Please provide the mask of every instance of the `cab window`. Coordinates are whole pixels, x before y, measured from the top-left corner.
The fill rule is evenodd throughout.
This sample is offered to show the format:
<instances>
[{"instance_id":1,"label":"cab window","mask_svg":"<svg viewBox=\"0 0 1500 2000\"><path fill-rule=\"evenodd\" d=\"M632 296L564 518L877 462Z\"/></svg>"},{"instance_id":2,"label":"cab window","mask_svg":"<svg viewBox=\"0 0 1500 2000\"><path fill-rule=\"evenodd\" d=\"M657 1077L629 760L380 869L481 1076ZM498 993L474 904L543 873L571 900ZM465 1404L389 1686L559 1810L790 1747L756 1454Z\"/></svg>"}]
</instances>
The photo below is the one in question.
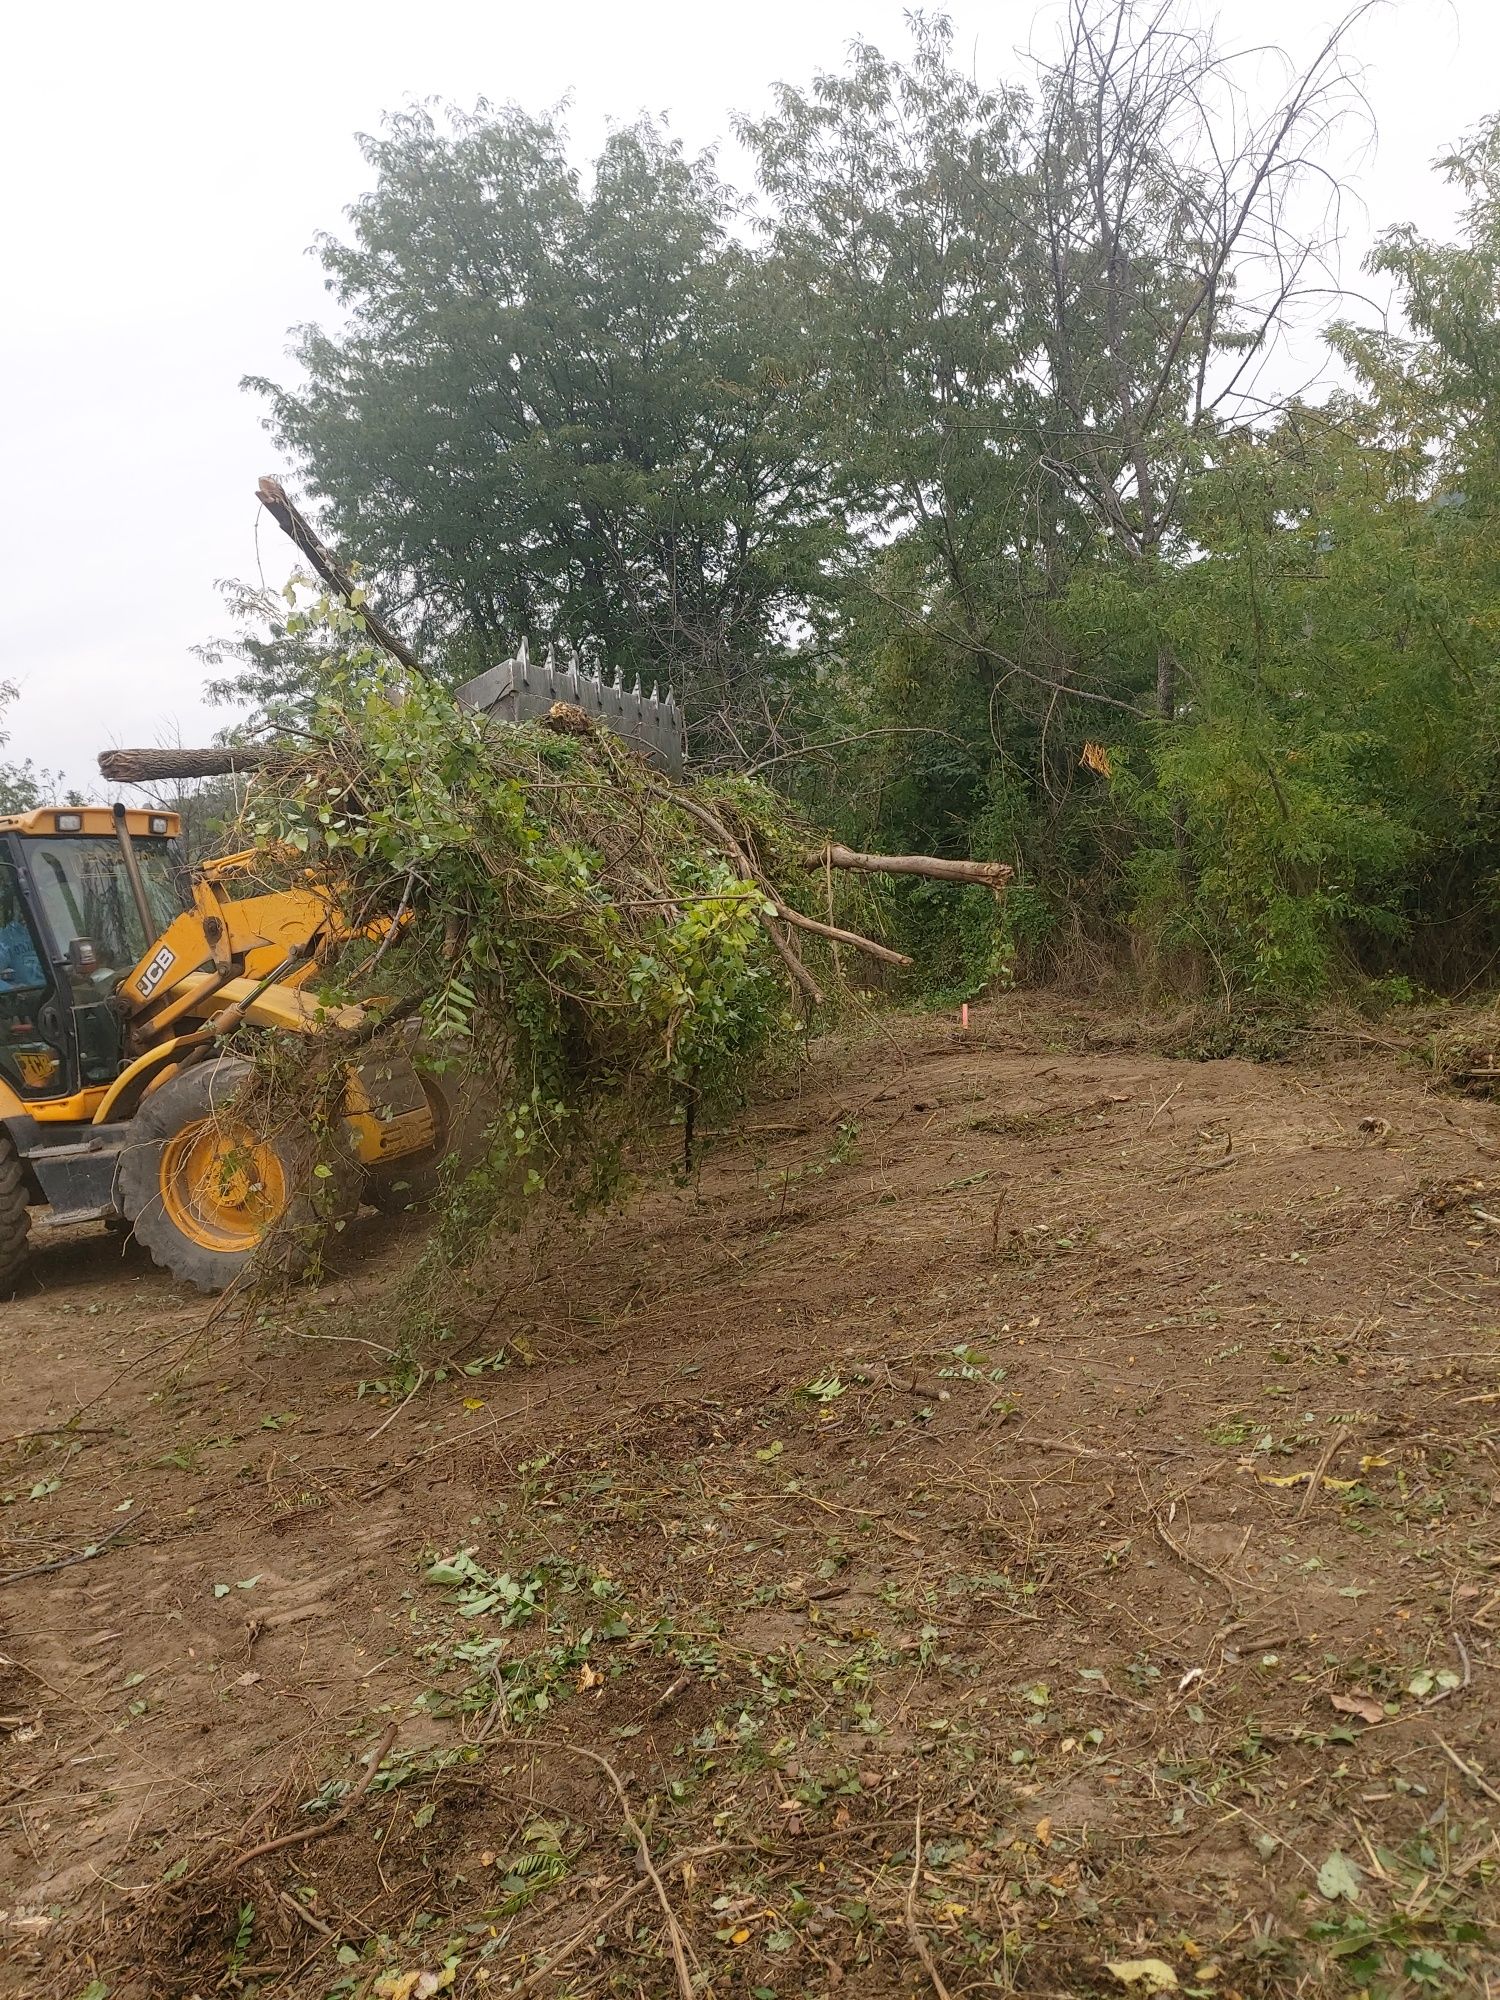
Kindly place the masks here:
<instances>
[{"instance_id":1,"label":"cab window","mask_svg":"<svg viewBox=\"0 0 1500 2000\"><path fill-rule=\"evenodd\" d=\"M28 865L46 925L58 951L82 962L83 976L74 975L75 1001L107 994L137 963L150 942L137 911L119 843L111 837L84 836L27 839ZM153 935L167 926L182 908L173 881L171 854L164 843L135 842L135 849L153 920ZM84 953L73 949L83 943L89 947Z\"/></svg>"},{"instance_id":2,"label":"cab window","mask_svg":"<svg viewBox=\"0 0 1500 2000\"><path fill-rule=\"evenodd\" d=\"M0 1075L22 1095L41 1095L60 1087L61 1061L59 1050L41 1036L40 1015L52 982L29 925L11 864L0 856Z\"/></svg>"}]
</instances>

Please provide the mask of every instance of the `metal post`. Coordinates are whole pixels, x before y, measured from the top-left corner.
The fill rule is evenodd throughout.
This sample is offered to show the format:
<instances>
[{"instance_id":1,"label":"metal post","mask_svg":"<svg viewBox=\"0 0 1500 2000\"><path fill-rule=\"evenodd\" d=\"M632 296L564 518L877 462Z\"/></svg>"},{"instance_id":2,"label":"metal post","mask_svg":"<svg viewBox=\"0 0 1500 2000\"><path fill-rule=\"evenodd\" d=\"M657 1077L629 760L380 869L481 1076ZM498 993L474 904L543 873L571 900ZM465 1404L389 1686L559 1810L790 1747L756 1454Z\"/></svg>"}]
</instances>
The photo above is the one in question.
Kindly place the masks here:
<instances>
[{"instance_id":1,"label":"metal post","mask_svg":"<svg viewBox=\"0 0 1500 2000\"><path fill-rule=\"evenodd\" d=\"M149 946L155 935L157 927L155 918L150 908L126 816L127 810L123 803L116 802L112 809L115 831L121 847L127 875L143 929L145 944Z\"/></svg>"}]
</instances>

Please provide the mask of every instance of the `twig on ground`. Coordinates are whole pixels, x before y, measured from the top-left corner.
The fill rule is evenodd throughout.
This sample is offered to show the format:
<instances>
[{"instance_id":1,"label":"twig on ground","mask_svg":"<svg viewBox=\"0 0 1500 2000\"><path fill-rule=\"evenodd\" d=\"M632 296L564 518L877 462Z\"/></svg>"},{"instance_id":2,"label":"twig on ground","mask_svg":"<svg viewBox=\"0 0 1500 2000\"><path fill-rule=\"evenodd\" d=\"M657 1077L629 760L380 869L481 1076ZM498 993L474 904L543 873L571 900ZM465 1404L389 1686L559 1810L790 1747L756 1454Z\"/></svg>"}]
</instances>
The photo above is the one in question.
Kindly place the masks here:
<instances>
[{"instance_id":1,"label":"twig on ground","mask_svg":"<svg viewBox=\"0 0 1500 2000\"><path fill-rule=\"evenodd\" d=\"M591 1916L589 1923L559 1946L546 1961L528 1974L519 1985L509 1989L510 2000L520 2000L520 1996L532 1993L556 1971L578 1950L596 1937L606 1922L629 1903L644 1893L650 1885L645 1879L632 1884L611 1902Z\"/></svg>"},{"instance_id":2,"label":"twig on ground","mask_svg":"<svg viewBox=\"0 0 1500 2000\"><path fill-rule=\"evenodd\" d=\"M1021 1431L1014 1434L1013 1443L1018 1446L1025 1445L1040 1449L1066 1452L1082 1457L1097 1458L1126 1463L1139 1451L1154 1455L1193 1456L1193 1452L1185 1447L1151 1444L1135 1444L1127 1451L1116 1451L1083 1445L1067 1439L1058 1439Z\"/></svg>"},{"instance_id":3,"label":"twig on ground","mask_svg":"<svg viewBox=\"0 0 1500 2000\"><path fill-rule=\"evenodd\" d=\"M917 1893L922 1860L921 1809L919 1804L915 1818L913 1866L905 1901L905 1926L914 1949L939 2000L951 2000L951 1996L939 1972L921 1929L917 1913Z\"/></svg>"},{"instance_id":4,"label":"twig on ground","mask_svg":"<svg viewBox=\"0 0 1500 2000\"><path fill-rule=\"evenodd\" d=\"M876 1509L850 1506L831 1502L805 1491L796 1497L824 1511L836 1514L852 1514L864 1518L880 1520L889 1532L915 1546L923 1546L922 1538L894 1522L889 1514ZM773 1499L780 1496L766 1496Z\"/></svg>"},{"instance_id":5,"label":"twig on ground","mask_svg":"<svg viewBox=\"0 0 1500 2000\"><path fill-rule=\"evenodd\" d=\"M688 1672L678 1676L652 1706L648 1713L653 1719L663 1714L690 1684L692 1677Z\"/></svg>"},{"instance_id":6,"label":"twig on ground","mask_svg":"<svg viewBox=\"0 0 1500 2000\"><path fill-rule=\"evenodd\" d=\"M553 1741L548 1747L585 1758L603 1770L615 1792L625 1825L636 1842L638 1864L652 1885L665 1919L682 2000L695 2000L694 1984L688 1963L686 1941L661 1878L651 1858L645 1834L632 1812L620 1777L612 1763L602 1755L581 1745Z\"/></svg>"},{"instance_id":7,"label":"twig on ground","mask_svg":"<svg viewBox=\"0 0 1500 2000\"><path fill-rule=\"evenodd\" d=\"M1472 1665L1470 1656L1461 1635L1455 1627L1450 1635L1462 1661L1463 1667L1463 1676L1459 1689L1465 1689L1472 1684ZM1460 1690L1448 1690L1451 1694Z\"/></svg>"},{"instance_id":8,"label":"twig on ground","mask_svg":"<svg viewBox=\"0 0 1500 2000\"><path fill-rule=\"evenodd\" d=\"M284 1890L278 1893L278 1902L296 1916L317 1934L326 1939L336 1936L332 1927L322 1921L295 1896Z\"/></svg>"},{"instance_id":9,"label":"twig on ground","mask_svg":"<svg viewBox=\"0 0 1500 2000\"><path fill-rule=\"evenodd\" d=\"M1322 1454L1294 1519L1299 1521L1305 1516L1321 1486L1325 1475L1342 1440L1336 1428Z\"/></svg>"},{"instance_id":10,"label":"twig on ground","mask_svg":"<svg viewBox=\"0 0 1500 2000\"><path fill-rule=\"evenodd\" d=\"M394 1744L400 1725L392 1720L368 1762L363 1775L338 1811L322 1823L268 1840L232 1858L216 1872L227 1875L250 1861L294 1845L302 1844L326 1835L345 1821L369 1788L380 1765Z\"/></svg>"},{"instance_id":11,"label":"twig on ground","mask_svg":"<svg viewBox=\"0 0 1500 2000\"><path fill-rule=\"evenodd\" d=\"M1168 1108L1184 1087L1184 1083L1180 1081L1169 1094L1154 1110L1145 1130L1148 1134L1161 1114Z\"/></svg>"},{"instance_id":12,"label":"twig on ground","mask_svg":"<svg viewBox=\"0 0 1500 2000\"><path fill-rule=\"evenodd\" d=\"M0 1575L0 1586L60 1570L91 1559L103 1552L131 1527L144 1517L140 1516L133 1520L122 1522L96 1542L87 1545L84 1549L50 1561Z\"/></svg>"},{"instance_id":13,"label":"twig on ground","mask_svg":"<svg viewBox=\"0 0 1500 2000\"><path fill-rule=\"evenodd\" d=\"M403 1410L416 1394L427 1378L428 1372L425 1365L419 1365L417 1378L404 1398L368 1436L366 1442L374 1442Z\"/></svg>"},{"instance_id":14,"label":"twig on ground","mask_svg":"<svg viewBox=\"0 0 1500 2000\"><path fill-rule=\"evenodd\" d=\"M595 1913L587 1925L558 1947L545 1963L533 1969L519 1985L508 1990L508 2000L520 2000L520 1996L533 1992L576 1951L596 1937L604 1924L617 1912L652 1886L644 1879L631 1885L613 1901ZM714 1855L733 1852L777 1852L777 1850L762 1850L750 1844L720 1842L675 1853L665 1864L665 1872L669 1874L688 1863Z\"/></svg>"},{"instance_id":15,"label":"twig on ground","mask_svg":"<svg viewBox=\"0 0 1500 2000\"><path fill-rule=\"evenodd\" d=\"M1219 1570L1203 1562L1193 1555L1172 1537L1158 1514L1153 1513L1152 1518L1154 1527L1164 1544L1179 1560L1215 1581L1225 1592L1231 1604L1237 1604L1238 1598L1236 1586Z\"/></svg>"},{"instance_id":16,"label":"twig on ground","mask_svg":"<svg viewBox=\"0 0 1500 2000\"><path fill-rule=\"evenodd\" d=\"M0 1448L42 1437L55 1437L59 1438L83 1435L105 1436L114 1434L119 1426L81 1426L69 1420L54 1426L43 1426L14 1433L0 1441Z\"/></svg>"},{"instance_id":17,"label":"twig on ground","mask_svg":"<svg viewBox=\"0 0 1500 2000\"><path fill-rule=\"evenodd\" d=\"M1500 1806L1500 1791L1493 1787L1478 1770L1461 1757L1441 1735L1437 1735L1435 1740L1453 1765L1478 1788L1481 1793L1496 1804Z\"/></svg>"}]
</instances>

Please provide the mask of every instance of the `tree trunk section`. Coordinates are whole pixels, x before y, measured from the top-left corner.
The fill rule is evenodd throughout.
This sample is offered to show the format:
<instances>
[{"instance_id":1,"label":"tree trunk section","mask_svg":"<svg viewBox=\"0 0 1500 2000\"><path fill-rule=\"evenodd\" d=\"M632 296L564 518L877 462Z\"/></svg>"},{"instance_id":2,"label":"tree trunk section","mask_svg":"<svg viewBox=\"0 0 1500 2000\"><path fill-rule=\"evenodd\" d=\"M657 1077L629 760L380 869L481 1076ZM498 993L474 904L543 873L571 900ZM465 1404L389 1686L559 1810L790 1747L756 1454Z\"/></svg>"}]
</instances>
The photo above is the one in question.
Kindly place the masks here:
<instances>
[{"instance_id":1,"label":"tree trunk section","mask_svg":"<svg viewBox=\"0 0 1500 2000\"><path fill-rule=\"evenodd\" d=\"M141 784L221 777L243 772L286 767L297 760L294 752L261 745L197 748L126 748L101 752L97 761L102 777L116 784Z\"/></svg>"}]
</instances>

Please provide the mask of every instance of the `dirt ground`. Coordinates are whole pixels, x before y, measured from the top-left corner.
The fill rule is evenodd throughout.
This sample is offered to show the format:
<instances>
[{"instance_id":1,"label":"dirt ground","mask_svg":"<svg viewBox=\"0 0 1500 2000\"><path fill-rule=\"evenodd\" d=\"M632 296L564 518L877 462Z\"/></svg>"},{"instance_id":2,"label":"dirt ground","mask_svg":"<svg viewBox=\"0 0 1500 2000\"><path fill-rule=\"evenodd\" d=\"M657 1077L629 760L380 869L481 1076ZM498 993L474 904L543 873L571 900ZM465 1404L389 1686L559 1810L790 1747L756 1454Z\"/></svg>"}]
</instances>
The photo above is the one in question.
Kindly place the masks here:
<instances>
[{"instance_id":1,"label":"dirt ground","mask_svg":"<svg viewBox=\"0 0 1500 2000\"><path fill-rule=\"evenodd\" d=\"M1299 1062L1173 1061L1094 1019L1014 999L955 1022L907 1016L819 1051L805 1076L716 1136L694 1184L656 1174L621 1212L498 1246L415 1362L391 1350L391 1289L421 1251L419 1228L365 1218L342 1247L345 1275L236 1325L102 1234L44 1246L34 1290L0 1309L0 1993L66 2000L166 2000L218 1993L421 2000L432 1994L811 1996L1457 1994L1500 1992L1495 1903L1500 1817L1496 1440L1500 1435L1500 1108L1447 1093L1380 1037L1307 1039Z\"/></svg>"}]
</instances>

